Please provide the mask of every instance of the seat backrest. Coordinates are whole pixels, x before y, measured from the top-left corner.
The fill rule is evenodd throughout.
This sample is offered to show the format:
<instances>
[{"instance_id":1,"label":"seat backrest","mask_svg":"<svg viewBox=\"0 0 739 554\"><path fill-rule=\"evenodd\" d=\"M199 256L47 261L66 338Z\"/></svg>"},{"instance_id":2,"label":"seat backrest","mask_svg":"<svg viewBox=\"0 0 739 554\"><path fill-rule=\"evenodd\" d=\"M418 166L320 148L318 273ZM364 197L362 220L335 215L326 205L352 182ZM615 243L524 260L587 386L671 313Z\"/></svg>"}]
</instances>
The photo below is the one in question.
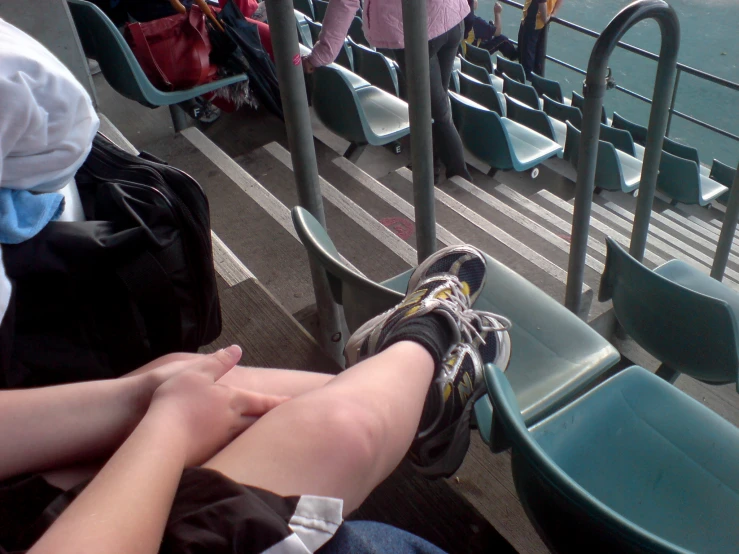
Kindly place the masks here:
<instances>
[{"instance_id":1,"label":"seat backrest","mask_svg":"<svg viewBox=\"0 0 739 554\"><path fill-rule=\"evenodd\" d=\"M571 99L571 105L580 109L583 114L584 112L584 105L585 101L584 97L573 91ZM601 119L601 123L606 124L608 123L605 107L606 106L602 106Z\"/></svg>"},{"instance_id":2,"label":"seat backrest","mask_svg":"<svg viewBox=\"0 0 739 554\"><path fill-rule=\"evenodd\" d=\"M542 77L532 72L530 79L531 84L540 96L544 96L545 95L558 102L563 103L564 99L561 87L559 82Z\"/></svg>"},{"instance_id":3,"label":"seat backrest","mask_svg":"<svg viewBox=\"0 0 739 554\"><path fill-rule=\"evenodd\" d=\"M628 254L624 249L611 238L607 238L607 257L599 293L600 302L612 300L615 313L619 322L625 330L642 348L673 369L703 380L723 383L736 381L739 364L737 353L737 323L732 311L726 301L696 292L678 284L650 270Z\"/></svg>"},{"instance_id":4,"label":"seat backrest","mask_svg":"<svg viewBox=\"0 0 739 554\"><path fill-rule=\"evenodd\" d=\"M664 137L663 144L663 151L668 152L676 156L694 161L700 168L700 162L698 152L696 148L682 144L667 137Z\"/></svg>"},{"instance_id":5,"label":"seat backrest","mask_svg":"<svg viewBox=\"0 0 739 554\"><path fill-rule=\"evenodd\" d=\"M503 89L504 94L510 96L535 109L539 110L539 98L534 88L529 85L520 83L503 74L503 78L504 82Z\"/></svg>"},{"instance_id":6,"label":"seat backrest","mask_svg":"<svg viewBox=\"0 0 739 554\"><path fill-rule=\"evenodd\" d=\"M311 98L312 105L319 119L333 132L350 142L358 144L366 144L367 140L360 114L361 107L355 92L355 86L370 86L367 82L360 78L356 78L356 84L350 81L351 75L347 75L348 71L334 63L322 67L318 67L312 75L313 88Z\"/></svg>"},{"instance_id":7,"label":"seat backrest","mask_svg":"<svg viewBox=\"0 0 739 554\"><path fill-rule=\"evenodd\" d=\"M717 160L714 158L709 177L713 180L727 187L731 188L736 177L736 169L729 166Z\"/></svg>"},{"instance_id":8,"label":"seat backrest","mask_svg":"<svg viewBox=\"0 0 739 554\"><path fill-rule=\"evenodd\" d=\"M372 84L396 96L399 94L397 76L395 69L390 61L382 54L364 46L356 44L350 37L349 40L353 56L355 72Z\"/></svg>"},{"instance_id":9,"label":"seat backrest","mask_svg":"<svg viewBox=\"0 0 739 554\"><path fill-rule=\"evenodd\" d=\"M355 15L351 22L347 35L357 44L369 47L370 46L368 42L365 37L363 30L363 23L361 17Z\"/></svg>"},{"instance_id":10,"label":"seat backrest","mask_svg":"<svg viewBox=\"0 0 739 554\"><path fill-rule=\"evenodd\" d=\"M594 181L594 185L599 188L606 190L617 191L622 189L623 177L623 172L620 161L613 144L599 139L598 151L596 161L596 171ZM581 131L577 129L568 121L567 124L567 129L564 158L569 160L573 167L577 170L579 165L579 154L581 139Z\"/></svg>"},{"instance_id":11,"label":"seat backrest","mask_svg":"<svg viewBox=\"0 0 739 554\"><path fill-rule=\"evenodd\" d=\"M496 90L492 85L480 82L462 73L459 73L459 91L461 95L472 100L477 103L503 116L503 110Z\"/></svg>"},{"instance_id":12,"label":"seat backrest","mask_svg":"<svg viewBox=\"0 0 739 554\"><path fill-rule=\"evenodd\" d=\"M534 130L551 140L556 141L554 130L548 116L541 110L534 109L527 105L505 94L506 104L506 117L513 120Z\"/></svg>"},{"instance_id":13,"label":"seat backrest","mask_svg":"<svg viewBox=\"0 0 739 554\"><path fill-rule=\"evenodd\" d=\"M464 58L460 57L461 72L483 83L490 84L490 75L488 71L483 67L477 65L470 62Z\"/></svg>"},{"instance_id":14,"label":"seat backrest","mask_svg":"<svg viewBox=\"0 0 739 554\"><path fill-rule=\"evenodd\" d=\"M315 16L315 21L322 22L326 12L328 5L328 1L320 0L313 0L313 8Z\"/></svg>"},{"instance_id":15,"label":"seat backrest","mask_svg":"<svg viewBox=\"0 0 739 554\"><path fill-rule=\"evenodd\" d=\"M564 122L569 121L577 128L580 129L582 124L582 114L579 108L555 101L545 94L543 97L543 108L545 113L551 117Z\"/></svg>"},{"instance_id":16,"label":"seat backrest","mask_svg":"<svg viewBox=\"0 0 739 554\"><path fill-rule=\"evenodd\" d=\"M297 9L294 10L295 15L299 42L303 45L311 49L313 48L313 40L310 26L308 22L309 18Z\"/></svg>"},{"instance_id":17,"label":"seat backrest","mask_svg":"<svg viewBox=\"0 0 739 554\"><path fill-rule=\"evenodd\" d=\"M646 147L647 128L632 122L621 116L617 112L613 112L612 127L628 131L636 143Z\"/></svg>"},{"instance_id":18,"label":"seat backrest","mask_svg":"<svg viewBox=\"0 0 739 554\"><path fill-rule=\"evenodd\" d=\"M450 92L453 119L464 144L471 153L492 167L512 167L511 146L509 137L497 113L460 95Z\"/></svg>"},{"instance_id":19,"label":"seat backrest","mask_svg":"<svg viewBox=\"0 0 739 554\"><path fill-rule=\"evenodd\" d=\"M307 24L310 30L311 36L313 43L317 43L322 28L322 24L313 20L306 19Z\"/></svg>"},{"instance_id":20,"label":"seat backrest","mask_svg":"<svg viewBox=\"0 0 739 554\"><path fill-rule=\"evenodd\" d=\"M497 58L496 66L499 72L501 72L518 82L524 84L526 81L525 73L522 65L518 63L507 60L499 55Z\"/></svg>"},{"instance_id":21,"label":"seat backrest","mask_svg":"<svg viewBox=\"0 0 739 554\"><path fill-rule=\"evenodd\" d=\"M662 151L659 171L656 184L657 188L668 195L676 201L688 204L698 204L700 192L700 172L697 164L693 161Z\"/></svg>"},{"instance_id":22,"label":"seat backrest","mask_svg":"<svg viewBox=\"0 0 739 554\"><path fill-rule=\"evenodd\" d=\"M600 140L608 142L614 145L618 149L632 156L636 157L636 150L633 138L629 132L624 130L608 126L601 123L600 136Z\"/></svg>"},{"instance_id":23,"label":"seat backrest","mask_svg":"<svg viewBox=\"0 0 739 554\"><path fill-rule=\"evenodd\" d=\"M494 69L492 58L488 50L477 47L471 44L466 44L466 51L465 58L472 63L485 68L488 73L493 73Z\"/></svg>"},{"instance_id":24,"label":"seat backrest","mask_svg":"<svg viewBox=\"0 0 739 554\"><path fill-rule=\"evenodd\" d=\"M449 86L449 90L450 90L459 94L460 92L460 78L461 72L457 70L453 70L451 76Z\"/></svg>"},{"instance_id":25,"label":"seat backrest","mask_svg":"<svg viewBox=\"0 0 739 554\"><path fill-rule=\"evenodd\" d=\"M306 16L313 20L315 19L315 14L313 6L312 0L293 0L293 5L295 9L302 13Z\"/></svg>"},{"instance_id":26,"label":"seat backrest","mask_svg":"<svg viewBox=\"0 0 739 554\"><path fill-rule=\"evenodd\" d=\"M326 270L333 298L336 303L343 305L349 329L353 332L364 322L398 303L403 299L403 295L368 279L355 271L344 262L325 230L309 212L301 207L293 207L292 218L296 231L310 258Z\"/></svg>"},{"instance_id":27,"label":"seat backrest","mask_svg":"<svg viewBox=\"0 0 739 554\"><path fill-rule=\"evenodd\" d=\"M152 96L146 92L154 93L158 92L145 75L129 46L111 20L95 5L84 0L68 0L69 9L86 56L96 59L107 82L120 94L130 99L151 107L155 106L150 101Z\"/></svg>"}]
</instances>

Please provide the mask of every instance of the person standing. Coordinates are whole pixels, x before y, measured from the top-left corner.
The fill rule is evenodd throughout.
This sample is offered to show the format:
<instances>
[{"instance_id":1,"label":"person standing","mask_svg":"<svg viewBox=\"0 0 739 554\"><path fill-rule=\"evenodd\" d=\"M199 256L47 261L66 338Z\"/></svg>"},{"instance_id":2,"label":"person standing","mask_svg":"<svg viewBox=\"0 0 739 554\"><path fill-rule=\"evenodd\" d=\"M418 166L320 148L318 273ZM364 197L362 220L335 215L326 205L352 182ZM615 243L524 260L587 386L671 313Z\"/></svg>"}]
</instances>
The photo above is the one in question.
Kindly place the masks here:
<instances>
[{"instance_id":1,"label":"person standing","mask_svg":"<svg viewBox=\"0 0 739 554\"><path fill-rule=\"evenodd\" d=\"M467 0L471 10L465 18L464 42L488 50L491 54L499 51L507 58L513 60L518 60L518 52L516 46L504 35L502 35L502 22L501 18L502 6L498 1L494 5L494 21L486 21L475 14L478 4L478 0ZM462 48L466 48L465 43Z\"/></svg>"},{"instance_id":2,"label":"person standing","mask_svg":"<svg viewBox=\"0 0 739 554\"><path fill-rule=\"evenodd\" d=\"M470 11L467 0L427 0L427 23L429 42L431 110L434 122L432 128L434 149L446 167L446 178L458 175L471 180L464 158L464 151L461 139L453 123L448 96L448 90L455 56L463 39L464 18ZM402 9L401 0L365 0L363 12L363 31L368 42L378 49L391 50L402 72L406 74ZM359 0L331 0L323 20L323 28L311 54L302 59L304 70L311 74L316 67L327 65L334 61L343 43L352 20L360 4Z\"/></svg>"},{"instance_id":3,"label":"person standing","mask_svg":"<svg viewBox=\"0 0 739 554\"><path fill-rule=\"evenodd\" d=\"M562 6L564 0L525 0L518 38L518 46L520 62L524 69L527 80L533 72L543 76L544 61L546 56L544 35L545 29L550 20Z\"/></svg>"}]
</instances>

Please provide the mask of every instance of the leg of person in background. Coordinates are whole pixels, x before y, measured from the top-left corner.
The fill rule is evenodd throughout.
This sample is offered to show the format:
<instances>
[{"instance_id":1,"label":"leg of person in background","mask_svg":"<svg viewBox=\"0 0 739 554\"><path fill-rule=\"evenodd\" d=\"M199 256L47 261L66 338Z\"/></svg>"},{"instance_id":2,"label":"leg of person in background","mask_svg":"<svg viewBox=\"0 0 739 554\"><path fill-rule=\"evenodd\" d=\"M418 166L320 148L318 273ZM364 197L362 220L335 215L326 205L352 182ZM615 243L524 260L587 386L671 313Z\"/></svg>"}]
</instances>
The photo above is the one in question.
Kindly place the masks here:
<instances>
[{"instance_id":1,"label":"leg of person in background","mask_svg":"<svg viewBox=\"0 0 739 554\"><path fill-rule=\"evenodd\" d=\"M540 31L537 31L535 27L536 23L534 19L529 20L527 19L521 23L518 36L518 48L519 60L524 69L527 79L529 79L531 73L534 69Z\"/></svg>"},{"instance_id":2,"label":"leg of person in background","mask_svg":"<svg viewBox=\"0 0 739 554\"><path fill-rule=\"evenodd\" d=\"M533 71L538 75L543 77L546 58L546 54L547 36L549 27L547 24L543 29L539 30L537 40L533 67Z\"/></svg>"},{"instance_id":3,"label":"leg of person in background","mask_svg":"<svg viewBox=\"0 0 739 554\"><path fill-rule=\"evenodd\" d=\"M496 52L500 52L504 56L509 59L514 61L518 59L518 52L516 48L507 37L502 34L480 44L480 47L486 49L492 54Z\"/></svg>"}]
</instances>

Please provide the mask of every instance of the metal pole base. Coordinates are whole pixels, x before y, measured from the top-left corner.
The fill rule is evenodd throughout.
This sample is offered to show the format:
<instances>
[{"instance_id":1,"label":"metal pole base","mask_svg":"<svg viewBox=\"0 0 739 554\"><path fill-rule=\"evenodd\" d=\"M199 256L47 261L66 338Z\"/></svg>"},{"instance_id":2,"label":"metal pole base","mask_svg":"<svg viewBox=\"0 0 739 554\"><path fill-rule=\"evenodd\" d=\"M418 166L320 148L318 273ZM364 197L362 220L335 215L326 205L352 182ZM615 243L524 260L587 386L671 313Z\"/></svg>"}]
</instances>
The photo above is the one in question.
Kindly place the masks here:
<instances>
[{"instance_id":1,"label":"metal pole base","mask_svg":"<svg viewBox=\"0 0 739 554\"><path fill-rule=\"evenodd\" d=\"M169 108L175 132L178 133L183 130L189 127L188 117L186 113L183 108L176 104L171 104Z\"/></svg>"}]
</instances>

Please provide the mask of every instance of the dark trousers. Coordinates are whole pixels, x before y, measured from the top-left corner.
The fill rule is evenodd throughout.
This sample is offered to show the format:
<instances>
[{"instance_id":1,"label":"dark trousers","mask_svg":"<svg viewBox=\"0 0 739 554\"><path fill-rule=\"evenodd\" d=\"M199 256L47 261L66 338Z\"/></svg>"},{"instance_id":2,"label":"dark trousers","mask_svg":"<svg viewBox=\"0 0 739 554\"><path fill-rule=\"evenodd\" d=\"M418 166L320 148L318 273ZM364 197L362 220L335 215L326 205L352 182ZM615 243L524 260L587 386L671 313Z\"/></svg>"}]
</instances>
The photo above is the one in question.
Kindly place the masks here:
<instances>
[{"instance_id":1,"label":"dark trousers","mask_svg":"<svg viewBox=\"0 0 739 554\"><path fill-rule=\"evenodd\" d=\"M449 83L453 69L454 60L463 37L464 23L462 20L458 25L439 36L429 40L431 109L434 122L432 126L434 149L446 167L446 173L447 177L459 175L467 179L471 179L464 160L464 152L461 139L452 121L451 109L448 94ZM395 49L392 56L397 60L402 73L406 76L405 54L404 49Z\"/></svg>"},{"instance_id":2,"label":"dark trousers","mask_svg":"<svg viewBox=\"0 0 739 554\"><path fill-rule=\"evenodd\" d=\"M538 75L543 76L544 61L546 56L544 34L546 28L539 30L536 29L536 22L535 18L528 18L521 23L518 36L518 42L519 60L524 69L527 79L530 79L530 75L532 71Z\"/></svg>"},{"instance_id":3,"label":"dark trousers","mask_svg":"<svg viewBox=\"0 0 739 554\"><path fill-rule=\"evenodd\" d=\"M518 57L518 53L516 48L507 37L503 35L499 35L488 40L481 42L479 46L487 50L492 54L498 51L510 60L516 60Z\"/></svg>"}]
</instances>

